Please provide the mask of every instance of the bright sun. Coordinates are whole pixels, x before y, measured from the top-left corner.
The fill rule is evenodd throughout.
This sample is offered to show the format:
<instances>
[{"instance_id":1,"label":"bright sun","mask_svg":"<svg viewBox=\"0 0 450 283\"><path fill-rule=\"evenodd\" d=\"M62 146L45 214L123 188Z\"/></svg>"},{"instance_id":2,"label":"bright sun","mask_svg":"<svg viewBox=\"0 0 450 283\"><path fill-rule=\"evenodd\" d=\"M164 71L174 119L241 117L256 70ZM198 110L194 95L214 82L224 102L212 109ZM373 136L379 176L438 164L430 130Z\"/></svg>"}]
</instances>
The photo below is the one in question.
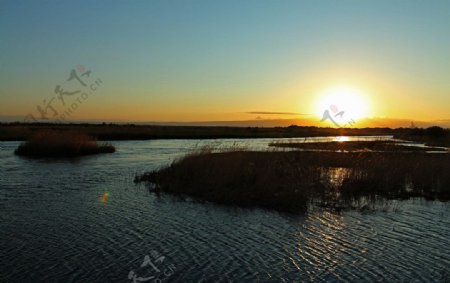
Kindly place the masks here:
<instances>
[{"instance_id":1,"label":"bright sun","mask_svg":"<svg viewBox=\"0 0 450 283\"><path fill-rule=\"evenodd\" d=\"M333 119L342 123L347 120L356 120L369 116L368 101L364 93L355 88L344 86L330 88L325 90L315 103L315 112L321 119L327 109Z\"/></svg>"}]
</instances>

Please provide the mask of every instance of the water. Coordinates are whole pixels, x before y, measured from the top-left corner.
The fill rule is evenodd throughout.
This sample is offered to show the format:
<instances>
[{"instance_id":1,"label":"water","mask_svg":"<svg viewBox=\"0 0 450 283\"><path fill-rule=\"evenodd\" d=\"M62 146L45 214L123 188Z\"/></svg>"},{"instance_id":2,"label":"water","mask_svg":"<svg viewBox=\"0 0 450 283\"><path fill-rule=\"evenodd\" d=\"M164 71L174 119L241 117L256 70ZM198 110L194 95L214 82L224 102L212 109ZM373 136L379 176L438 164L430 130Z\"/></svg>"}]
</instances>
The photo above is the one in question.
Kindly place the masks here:
<instances>
[{"instance_id":1,"label":"water","mask_svg":"<svg viewBox=\"0 0 450 283\"><path fill-rule=\"evenodd\" d=\"M192 148L207 144L212 141L160 140L156 141L116 141L117 153L85 157L71 160L57 159L31 160L15 156L13 152L19 142L0 142L0 282L133 282L133 276L142 282L254 282L345 281L445 281L450 279L450 204L417 200L400 202L376 212L365 213L354 211L338 213L316 209L305 215L288 215L266 210L233 208L179 199L165 195L158 196L150 192L146 186L133 184L134 174L166 165ZM216 144L247 146L251 148L266 148L271 139L252 140L214 140Z\"/></svg>"}]
</instances>

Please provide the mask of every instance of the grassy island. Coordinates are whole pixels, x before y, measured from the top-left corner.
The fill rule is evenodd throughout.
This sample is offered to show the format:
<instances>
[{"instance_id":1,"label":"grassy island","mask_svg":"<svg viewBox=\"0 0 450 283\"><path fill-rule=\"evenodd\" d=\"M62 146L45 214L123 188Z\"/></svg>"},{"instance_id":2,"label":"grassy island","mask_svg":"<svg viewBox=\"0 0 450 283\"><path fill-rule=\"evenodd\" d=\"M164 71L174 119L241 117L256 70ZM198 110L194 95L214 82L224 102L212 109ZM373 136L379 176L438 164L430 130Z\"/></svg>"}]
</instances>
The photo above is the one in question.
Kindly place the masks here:
<instances>
[{"instance_id":1,"label":"grassy island","mask_svg":"<svg viewBox=\"0 0 450 283\"><path fill-rule=\"evenodd\" d=\"M379 153L375 152L308 152L304 151L278 152L255 152L251 151L209 152L205 151L188 155L174 162L168 167L146 173L135 178L135 182L152 182L156 191L188 196L198 199L224 204L243 206L257 206L286 211L305 211L312 202L332 207L349 207L362 198L370 200L381 197L386 199L399 198L423 197L429 199L450 200L450 154L439 154L388 152Z\"/></svg>"},{"instance_id":2,"label":"grassy island","mask_svg":"<svg viewBox=\"0 0 450 283\"><path fill-rule=\"evenodd\" d=\"M73 157L103 153L111 153L115 152L115 148L113 145L106 143L98 144L95 139L84 133L71 131L40 131L33 134L29 140L19 145L19 147L15 150L15 154L23 156L34 157Z\"/></svg>"},{"instance_id":3,"label":"grassy island","mask_svg":"<svg viewBox=\"0 0 450 283\"><path fill-rule=\"evenodd\" d=\"M385 141L351 141L341 142L337 141L327 142L274 142L269 144L270 146L284 148L294 148L308 150L318 150L341 151L381 151L385 152L408 151L434 151L445 152L448 150L443 147L422 147L405 144L398 143L391 140Z\"/></svg>"}]
</instances>

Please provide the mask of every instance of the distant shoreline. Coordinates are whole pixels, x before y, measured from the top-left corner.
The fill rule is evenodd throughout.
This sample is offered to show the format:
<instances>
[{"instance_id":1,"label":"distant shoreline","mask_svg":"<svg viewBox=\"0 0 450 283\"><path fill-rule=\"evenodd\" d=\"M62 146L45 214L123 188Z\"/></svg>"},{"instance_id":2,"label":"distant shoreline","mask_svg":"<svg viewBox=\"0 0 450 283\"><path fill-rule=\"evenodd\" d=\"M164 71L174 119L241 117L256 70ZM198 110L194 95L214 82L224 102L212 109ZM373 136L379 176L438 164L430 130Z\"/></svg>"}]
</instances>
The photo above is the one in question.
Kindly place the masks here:
<instances>
[{"instance_id":1,"label":"distant shoreline","mask_svg":"<svg viewBox=\"0 0 450 283\"><path fill-rule=\"evenodd\" d=\"M447 153L448 149L444 147L428 147L409 145L394 142L394 140L387 140L383 141L352 141L342 142L338 141L324 142L273 142L268 145L272 147L285 148L308 150L340 151L352 152L365 151L370 151L393 152L404 151L425 152L430 151Z\"/></svg>"},{"instance_id":2,"label":"distant shoreline","mask_svg":"<svg viewBox=\"0 0 450 283\"><path fill-rule=\"evenodd\" d=\"M142 140L165 139L211 139L244 138L290 138L307 137L330 136L372 136L391 135L395 138L422 142L434 146L450 146L450 129L444 129L439 127L421 128L326 128L311 126L300 126L294 125L286 127L241 127L219 126L173 126L151 125L119 124L106 123L98 124L81 123L67 124L43 123L16 123L0 123L0 141L23 141L29 139L33 133L40 130L77 131L83 132L99 140L109 141L120 140Z\"/></svg>"}]
</instances>

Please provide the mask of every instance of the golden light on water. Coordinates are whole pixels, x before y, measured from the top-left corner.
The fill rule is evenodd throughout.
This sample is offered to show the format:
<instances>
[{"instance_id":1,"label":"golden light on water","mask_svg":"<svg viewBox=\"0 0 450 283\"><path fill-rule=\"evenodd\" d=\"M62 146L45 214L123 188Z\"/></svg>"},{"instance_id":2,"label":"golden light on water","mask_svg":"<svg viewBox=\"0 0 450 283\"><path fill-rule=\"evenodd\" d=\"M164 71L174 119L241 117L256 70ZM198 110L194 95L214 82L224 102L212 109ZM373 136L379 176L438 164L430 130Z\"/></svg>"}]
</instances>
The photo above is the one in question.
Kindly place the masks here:
<instances>
[{"instance_id":1,"label":"golden light on water","mask_svg":"<svg viewBox=\"0 0 450 283\"><path fill-rule=\"evenodd\" d=\"M335 141L340 142L345 142L350 140L348 136L337 136L335 139Z\"/></svg>"}]
</instances>

